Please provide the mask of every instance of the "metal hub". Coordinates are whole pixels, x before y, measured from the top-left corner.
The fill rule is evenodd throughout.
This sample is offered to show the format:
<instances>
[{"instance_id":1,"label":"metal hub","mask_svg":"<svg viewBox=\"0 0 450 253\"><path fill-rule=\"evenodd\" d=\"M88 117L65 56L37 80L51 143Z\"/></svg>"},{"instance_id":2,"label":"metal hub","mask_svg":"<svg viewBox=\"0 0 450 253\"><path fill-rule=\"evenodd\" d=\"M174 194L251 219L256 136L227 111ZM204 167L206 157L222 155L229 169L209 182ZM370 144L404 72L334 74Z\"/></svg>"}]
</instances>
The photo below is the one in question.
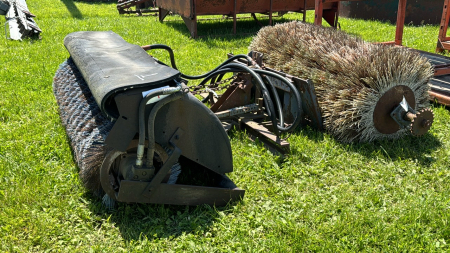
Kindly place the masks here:
<instances>
[{"instance_id":1,"label":"metal hub","mask_svg":"<svg viewBox=\"0 0 450 253\"><path fill-rule=\"evenodd\" d=\"M119 175L122 168L119 168L128 162L123 163L122 159L129 160L128 156L136 156L136 152L138 141L134 139L130 144L126 152L120 152L115 150L111 151L106 155L101 167L100 174L100 179L103 190L109 195L112 199L117 200L117 194L119 190L120 183L118 181ZM168 155L164 148L157 143L156 142L155 149L155 155L154 159L162 166L168 159ZM167 181L168 177L164 180Z\"/></svg>"},{"instance_id":2,"label":"metal hub","mask_svg":"<svg viewBox=\"0 0 450 253\"><path fill-rule=\"evenodd\" d=\"M375 128L381 133L386 134L391 134L397 132L400 128L399 124L389 115L401 102L404 96L409 105L413 108L415 108L415 99L414 92L408 87L403 85L399 85L392 88L385 92L383 96L379 99L375 107L373 115L373 119Z\"/></svg>"},{"instance_id":3,"label":"metal hub","mask_svg":"<svg viewBox=\"0 0 450 253\"><path fill-rule=\"evenodd\" d=\"M434 118L434 114L429 108L418 111L416 114L416 116L411 122L411 134L415 136L419 136L425 134L430 128L433 122Z\"/></svg>"}]
</instances>

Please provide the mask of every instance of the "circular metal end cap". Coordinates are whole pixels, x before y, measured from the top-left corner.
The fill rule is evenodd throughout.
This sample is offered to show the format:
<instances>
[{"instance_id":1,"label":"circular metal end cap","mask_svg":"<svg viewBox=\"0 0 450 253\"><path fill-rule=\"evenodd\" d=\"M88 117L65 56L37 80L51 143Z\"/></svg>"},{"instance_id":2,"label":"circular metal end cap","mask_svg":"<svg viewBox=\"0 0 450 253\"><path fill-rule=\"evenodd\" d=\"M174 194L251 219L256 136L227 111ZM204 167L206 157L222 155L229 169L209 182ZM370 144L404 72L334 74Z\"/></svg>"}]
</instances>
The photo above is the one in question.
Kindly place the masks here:
<instances>
[{"instance_id":1,"label":"circular metal end cap","mask_svg":"<svg viewBox=\"0 0 450 253\"><path fill-rule=\"evenodd\" d=\"M411 123L411 134L415 136L419 136L424 134L428 132L429 128L430 129L434 119L434 114L431 110L431 109L426 108L421 110L416 113L416 117Z\"/></svg>"},{"instance_id":2,"label":"circular metal end cap","mask_svg":"<svg viewBox=\"0 0 450 253\"><path fill-rule=\"evenodd\" d=\"M402 101L404 96L409 105L413 108L415 108L415 99L414 92L407 86L401 85L397 85L385 92L382 97L378 100L373 113L373 118L374 126L380 133L387 134L392 134L400 130L400 125L389 115Z\"/></svg>"}]
</instances>

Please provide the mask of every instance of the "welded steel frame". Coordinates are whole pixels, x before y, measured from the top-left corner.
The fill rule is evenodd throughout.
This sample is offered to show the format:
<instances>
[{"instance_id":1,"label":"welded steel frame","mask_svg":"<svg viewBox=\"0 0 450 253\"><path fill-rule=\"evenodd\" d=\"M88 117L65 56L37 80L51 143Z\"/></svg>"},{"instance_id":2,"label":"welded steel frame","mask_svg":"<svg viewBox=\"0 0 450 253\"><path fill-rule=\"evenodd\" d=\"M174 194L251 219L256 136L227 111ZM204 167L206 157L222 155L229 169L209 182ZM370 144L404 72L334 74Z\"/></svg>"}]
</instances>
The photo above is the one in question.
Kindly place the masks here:
<instances>
[{"instance_id":1,"label":"welded steel frame","mask_svg":"<svg viewBox=\"0 0 450 253\"><path fill-rule=\"evenodd\" d=\"M269 17L269 25L272 25L273 12L276 12L281 15L289 11L303 13L303 21L306 21L306 10L317 10L316 6L320 1L320 10L324 13L319 15L333 26L337 25L338 1L322 0L302 0L298 1L292 0L266 0L249 3L245 0L232 0L220 2L216 1L198 0L176 0L172 1L156 0L156 5L159 9L159 19L162 23L166 15L170 12L180 15L185 23L189 31L192 38L198 38L197 26L198 16L209 15L223 15L233 18L233 34L237 33L236 23L238 14L252 14L253 19L256 19L255 13L267 14Z\"/></svg>"},{"instance_id":2,"label":"welded steel frame","mask_svg":"<svg viewBox=\"0 0 450 253\"><path fill-rule=\"evenodd\" d=\"M449 25L450 17L450 12L448 9L449 0L444 0L444 3L442 16L440 24L440 29L436 48L436 52L441 53L445 51L446 50L450 50L450 37L447 37L448 23Z\"/></svg>"},{"instance_id":3,"label":"welded steel frame","mask_svg":"<svg viewBox=\"0 0 450 253\"><path fill-rule=\"evenodd\" d=\"M430 82L431 89L429 92L430 99L447 106L450 106L450 93L446 88L449 83L446 79L448 79L446 75L450 75L450 58L441 55L429 53L421 50L417 50L421 55L429 59L434 68L434 77ZM446 36L447 31L450 18L450 12L448 9L449 0L444 0L443 11L440 26L440 30L437 43L436 52L440 53L450 49L450 37ZM395 41L381 43L384 44L402 46L402 42L406 12L407 0L399 0L397 19ZM445 87L441 87L440 82L445 83Z\"/></svg>"},{"instance_id":4,"label":"welded steel frame","mask_svg":"<svg viewBox=\"0 0 450 253\"><path fill-rule=\"evenodd\" d=\"M119 0L116 6L117 10L118 10L119 14L135 14L142 15L146 13L155 13L152 15L157 15L158 10L157 8L143 9L139 8L139 5L144 4L145 4L145 6L153 7L153 0L123 0L121 1ZM135 10L130 9L135 6Z\"/></svg>"},{"instance_id":5,"label":"welded steel frame","mask_svg":"<svg viewBox=\"0 0 450 253\"><path fill-rule=\"evenodd\" d=\"M293 85L300 92L301 107L297 108L295 105L295 97L288 86L284 84L273 83L276 88L281 92L283 107L283 114L288 122L294 122L294 115L298 115L302 120L300 124L301 126L309 125L314 128L320 130L324 130L323 121L321 112L316 95L314 85L312 81L303 79L266 67L263 62L261 53L253 51L250 55L255 62L265 70L276 73L286 78L291 81ZM257 88L254 93L254 101L258 104L260 109L256 112L246 113L220 119L227 130L234 127L240 130L245 130L252 140L257 140L273 153L278 155L282 155L290 152L290 143L276 135L273 130L274 127L270 121L270 117L263 110L264 104L262 95ZM251 89L253 85L251 75L240 73L243 75L234 81L241 84L235 85L241 87L230 87L218 101L210 108L217 114L227 110L228 108L246 105L251 102L243 99L250 96ZM248 61L240 59L233 62L247 65ZM235 91L240 89L242 94L235 94ZM228 54L231 58L234 54Z\"/></svg>"}]
</instances>

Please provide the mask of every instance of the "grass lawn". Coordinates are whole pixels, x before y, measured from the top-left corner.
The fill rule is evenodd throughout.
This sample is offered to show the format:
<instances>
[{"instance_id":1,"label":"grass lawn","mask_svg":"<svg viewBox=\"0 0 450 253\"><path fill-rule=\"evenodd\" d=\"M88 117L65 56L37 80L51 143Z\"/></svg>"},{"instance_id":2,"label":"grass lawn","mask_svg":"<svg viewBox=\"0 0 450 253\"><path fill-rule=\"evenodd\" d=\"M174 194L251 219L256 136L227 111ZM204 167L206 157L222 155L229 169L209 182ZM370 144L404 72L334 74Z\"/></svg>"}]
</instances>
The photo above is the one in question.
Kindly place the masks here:
<instances>
[{"instance_id":1,"label":"grass lawn","mask_svg":"<svg viewBox=\"0 0 450 253\"><path fill-rule=\"evenodd\" d=\"M285 160L273 155L260 145L250 142L244 133L235 132L231 138L235 171L229 175L239 187L247 190L244 201L220 208L201 206L195 207L131 204L119 204L115 212L109 213L102 207L101 203L81 186L65 132L60 123L57 106L52 91L52 78L59 65L69 56L63 45L63 39L69 33L82 30L112 30L129 42L140 45L160 43L173 47L179 69L186 74L199 74L212 69L226 58L226 53L246 53L253 35L259 28L253 20L240 20L237 25L238 31L247 35L213 37L208 35L232 34L232 21L199 21L199 39L192 40L180 17L168 17L169 22L162 24L154 17L119 16L114 3L88 3L80 1L28 0L28 7L37 16L36 21L43 31L41 40L10 41L0 36L0 252L49 251L137 252L174 251L235 252L364 251L376 252L421 251L450 251L450 140L450 112L444 107L434 106L435 121L429 133L420 138L408 137L393 141L381 141L363 144L341 144L329 135L309 128L300 129L290 136L291 152ZM340 21L343 30L362 37L369 41L389 41L394 39L395 26L382 22L342 19ZM403 44L414 48L433 52L437 40L438 26L406 26ZM289 14L282 18L275 18L274 22L301 19L301 15ZM161 60L170 62L164 51L155 51L154 55ZM314 13L308 13L308 21L312 22Z\"/></svg>"}]
</instances>

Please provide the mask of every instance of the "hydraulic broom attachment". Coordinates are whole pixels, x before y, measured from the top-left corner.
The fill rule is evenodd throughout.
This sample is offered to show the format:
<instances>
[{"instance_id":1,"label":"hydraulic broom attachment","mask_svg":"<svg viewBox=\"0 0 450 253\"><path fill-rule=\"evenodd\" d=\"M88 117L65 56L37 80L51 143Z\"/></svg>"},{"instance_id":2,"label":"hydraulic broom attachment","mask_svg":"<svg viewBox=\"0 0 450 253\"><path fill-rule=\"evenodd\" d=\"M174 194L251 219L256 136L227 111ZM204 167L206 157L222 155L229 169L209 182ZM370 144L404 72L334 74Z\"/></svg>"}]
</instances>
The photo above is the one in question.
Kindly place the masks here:
<instances>
[{"instance_id":1,"label":"hydraulic broom attachment","mask_svg":"<svg viewBox=\"0 0 450 253\"><path fill-rule=\"evenodd\" d=\"M249 134L263 142L273 153L289 153L289 142L279 138L279 131L288 128L293 131L299 122L303 125L308 124L320 130L324 129L343 142L363 142L386 138L391 139L398 138L407 134L418 136L425 134L431 127L434 116L429 107L428 83L434 72L429 62L414 51L404 48L369 43L334 29L298 22L290 22L266 27L260 30L251 43L249 57L236 59L232 54L228 55L233 63L245 66L251 65L254 72L260 75L260 80L249 74L245 74L235 66L229 71L234 71L235 77L221 96L216 94L221 76L210 74L211 82L203 92L204 96L212 105L211 110L226 123L246 129ZM267 87L270 95L266 96L253 87L262 87L261 81ZM205 87L198 86L191 92L199 94ZM271 104L277 109L272 111ZM252 104L251 99L257 104Z\"/></svg>"},{"instance_id":2,"label":"hydraulic broom attachment","mask_svg":"<svg viewBox=\"0 0 450 253\"><path fill-rule=\"evenodd\" d=\"M314 84L314 91L321 113L324 128L339 140L345 142L357 141L362 142L386 138L391 139L398 138L408 133L416 136L425 134L430 128L433 122L434 114L429 108L428 82L433 75L433 69L428 60L412 50L405 48L369 43L334 29L298 22L291 22L264 28L260 30L253 40L249 49L261 53L259 57L264 64L260 63L264 68L279 71L294 77L312 80Z\"/></svg>"},{"instance_id":3,"label":"hydraulic broom attachment","mask_svg":"<svg viewBox=\"0 0 450 253\"><path fill-rule=\"evenodd\" d=\"M219 119L193 95L188 93L180 72L161 63L149 55L139 46L128 43L114 32L74 32L65 38L64 43L71 56L57 71L53 83L55 96L60 107L60 115L73 149L76 161L80 170L80 178L87 187L99 196L105 192L104 202L108 203L111 199L123 202L129 202L192 205L206 204L215 205L225 205L231 200L243 199L244 191L240 189L224 174L233 171L231 147L229 140Z\"/></svg>"}]
</instances>

